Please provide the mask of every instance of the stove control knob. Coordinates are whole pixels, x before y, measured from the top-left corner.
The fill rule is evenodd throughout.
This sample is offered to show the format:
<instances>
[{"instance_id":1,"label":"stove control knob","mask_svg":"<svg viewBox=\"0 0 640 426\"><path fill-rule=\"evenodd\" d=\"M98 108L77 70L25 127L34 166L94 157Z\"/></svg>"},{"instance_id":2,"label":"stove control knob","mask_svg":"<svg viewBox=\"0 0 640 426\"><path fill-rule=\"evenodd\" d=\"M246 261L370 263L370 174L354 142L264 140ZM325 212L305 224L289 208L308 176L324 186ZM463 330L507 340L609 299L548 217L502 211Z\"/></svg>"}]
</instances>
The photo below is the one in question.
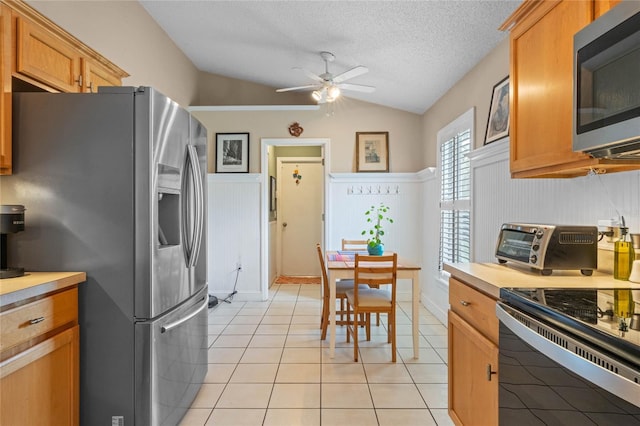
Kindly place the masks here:
<instances>
[{"instance_id":1,"label":"stove control knob","mask_svg":"<svg viewBox=\"0 0 640 426\"><path fill-rule=\"evenodd\" d=\"M538 259L536 255L531 255L530 258L530 263L535 264L536 264Z\"/></svg>"},{"instance_id":2,"label":"stove control knob","mask_svg":"<svg viewBox=\"0 0 640 426\"><path fill-rule=\"evenodd\" d=\"M536 233L536 238L541 239L544 235L544 231L542 230L538 230Z\"/></svg>"},{"instance_id":3,"label":"stove control knob","mask_svg":"<svg viewBox=\"0 0 640 426\"><path fill-rule=\"evenodd\" d=\"M538 244L534 244L532 247L533 252L534 251L538 251L540 247Z\"/></svg>"}]
</instances>

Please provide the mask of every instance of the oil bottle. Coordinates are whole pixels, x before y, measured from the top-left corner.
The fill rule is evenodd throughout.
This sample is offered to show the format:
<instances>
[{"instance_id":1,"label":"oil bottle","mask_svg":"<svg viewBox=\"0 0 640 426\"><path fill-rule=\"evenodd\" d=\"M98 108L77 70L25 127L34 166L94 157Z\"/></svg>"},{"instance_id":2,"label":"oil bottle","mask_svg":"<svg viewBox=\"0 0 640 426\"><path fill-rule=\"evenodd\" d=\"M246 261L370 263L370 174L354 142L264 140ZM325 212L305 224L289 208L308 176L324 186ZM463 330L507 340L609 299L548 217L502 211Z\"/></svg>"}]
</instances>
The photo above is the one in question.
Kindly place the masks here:
<instances>
[{"instance_id":1,"label":"oil bottle","mask_svg":"<svg viewBox=\"0 0 640 426\"><path fill-rule=\"evenodd\" d=\"M628 280L629 278L632 266L635 256L633 246L628 235L628 229L624 225L624 218L623 220L623 225L620 229L620 239L614 243L614 278L620 280Z\"/></svg>"},{"instance_id":2,"label":"oil bottle","mask_svg":"<svg viewBox=\"0 0 640 426\"><path fill-rule=\"evenodd\" d=\"M614 292L614 311L615 315L619 318L631 318L634 313L634 303L630 289L615 289Z\"/></svg>"}]
</instances>

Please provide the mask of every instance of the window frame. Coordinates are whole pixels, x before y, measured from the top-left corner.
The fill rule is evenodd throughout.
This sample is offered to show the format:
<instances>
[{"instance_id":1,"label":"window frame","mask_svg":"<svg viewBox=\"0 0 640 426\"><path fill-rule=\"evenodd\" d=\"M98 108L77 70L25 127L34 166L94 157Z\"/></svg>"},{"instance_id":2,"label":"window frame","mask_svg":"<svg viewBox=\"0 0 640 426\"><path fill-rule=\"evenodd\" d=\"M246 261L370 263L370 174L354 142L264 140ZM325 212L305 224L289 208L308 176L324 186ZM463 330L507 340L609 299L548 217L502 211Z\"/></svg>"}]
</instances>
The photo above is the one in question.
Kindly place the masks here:
<instances>
[{"instance_id":1,"label":"window frame","mask_svg":"<svg viewBox=\"0 0 640 426\"><path fill-rule=\"evenodd\" d=\"M472 107L438 131L436 143L437 151L437 171L438 181L439 219L438 226L439 232L438 257L437 268L442 278L446 278L449 274L443 270L440 261L441 256L442 232L442 212L450 210L463 210L468 211L469 217L469 262L472 258L472 221L473 217L472 212L472 170L469 164L469 194L468 199L450 200L442 200L442 145L464 132L469 131L469 153L473 152L475 145L475 108Z\"/></svg>"}]
</instances>

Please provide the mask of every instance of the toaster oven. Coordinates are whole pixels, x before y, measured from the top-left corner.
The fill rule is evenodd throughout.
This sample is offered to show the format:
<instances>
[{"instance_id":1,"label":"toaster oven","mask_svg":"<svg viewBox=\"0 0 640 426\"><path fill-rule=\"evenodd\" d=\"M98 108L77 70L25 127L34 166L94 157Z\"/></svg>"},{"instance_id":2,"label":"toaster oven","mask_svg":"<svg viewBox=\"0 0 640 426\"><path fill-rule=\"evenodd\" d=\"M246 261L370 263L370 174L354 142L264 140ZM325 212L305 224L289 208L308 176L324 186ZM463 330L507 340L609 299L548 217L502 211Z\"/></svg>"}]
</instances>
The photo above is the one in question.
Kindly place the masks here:
<instances>
[{"instance_id":1,"label":"toaster oven","mask_svg":"<svg viewBox=\"0 0 640 426\"><path fill-rule=\"evenodd\" d=\"M579 226L536 224L504 223L501 228L496 247L495 255L500 263L513 262L521 265L528 266L544 275L551 275L554 270L579 270L583 275L590 276L597 267L597 253L598 231L596 226Z\"/></svg>"}]
</instances>

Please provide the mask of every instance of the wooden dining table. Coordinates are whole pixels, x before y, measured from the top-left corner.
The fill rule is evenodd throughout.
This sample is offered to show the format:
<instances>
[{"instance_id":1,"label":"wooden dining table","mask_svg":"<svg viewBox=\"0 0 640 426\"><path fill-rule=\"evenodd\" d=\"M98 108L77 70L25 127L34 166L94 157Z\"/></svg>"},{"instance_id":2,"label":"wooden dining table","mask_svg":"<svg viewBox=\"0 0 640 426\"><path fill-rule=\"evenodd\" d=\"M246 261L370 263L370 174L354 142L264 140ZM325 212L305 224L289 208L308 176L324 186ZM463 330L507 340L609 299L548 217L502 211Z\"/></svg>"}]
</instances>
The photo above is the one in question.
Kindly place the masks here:
<instances>
[{"instance_id":1,"label":"wooden dining table","mask_svg":"<svg viewBox=\"0 0 640 426\"><path fill-rule=\"evenodd\" d=\"M345 251L326 251L326 260L328 273L330 300L329 305L330 357L334 359L335 353L336 327L336 281L340 279L353 279L355 266L355 254L361 252ZM399 256L398 255L397 276L398 279L410 279L412 282L412 326L413 348L414 358L419 359L419 305L420 295L419 274L421 267ZM360 254L367 254L365 251Z\"/></svg>"}]
</instances>

